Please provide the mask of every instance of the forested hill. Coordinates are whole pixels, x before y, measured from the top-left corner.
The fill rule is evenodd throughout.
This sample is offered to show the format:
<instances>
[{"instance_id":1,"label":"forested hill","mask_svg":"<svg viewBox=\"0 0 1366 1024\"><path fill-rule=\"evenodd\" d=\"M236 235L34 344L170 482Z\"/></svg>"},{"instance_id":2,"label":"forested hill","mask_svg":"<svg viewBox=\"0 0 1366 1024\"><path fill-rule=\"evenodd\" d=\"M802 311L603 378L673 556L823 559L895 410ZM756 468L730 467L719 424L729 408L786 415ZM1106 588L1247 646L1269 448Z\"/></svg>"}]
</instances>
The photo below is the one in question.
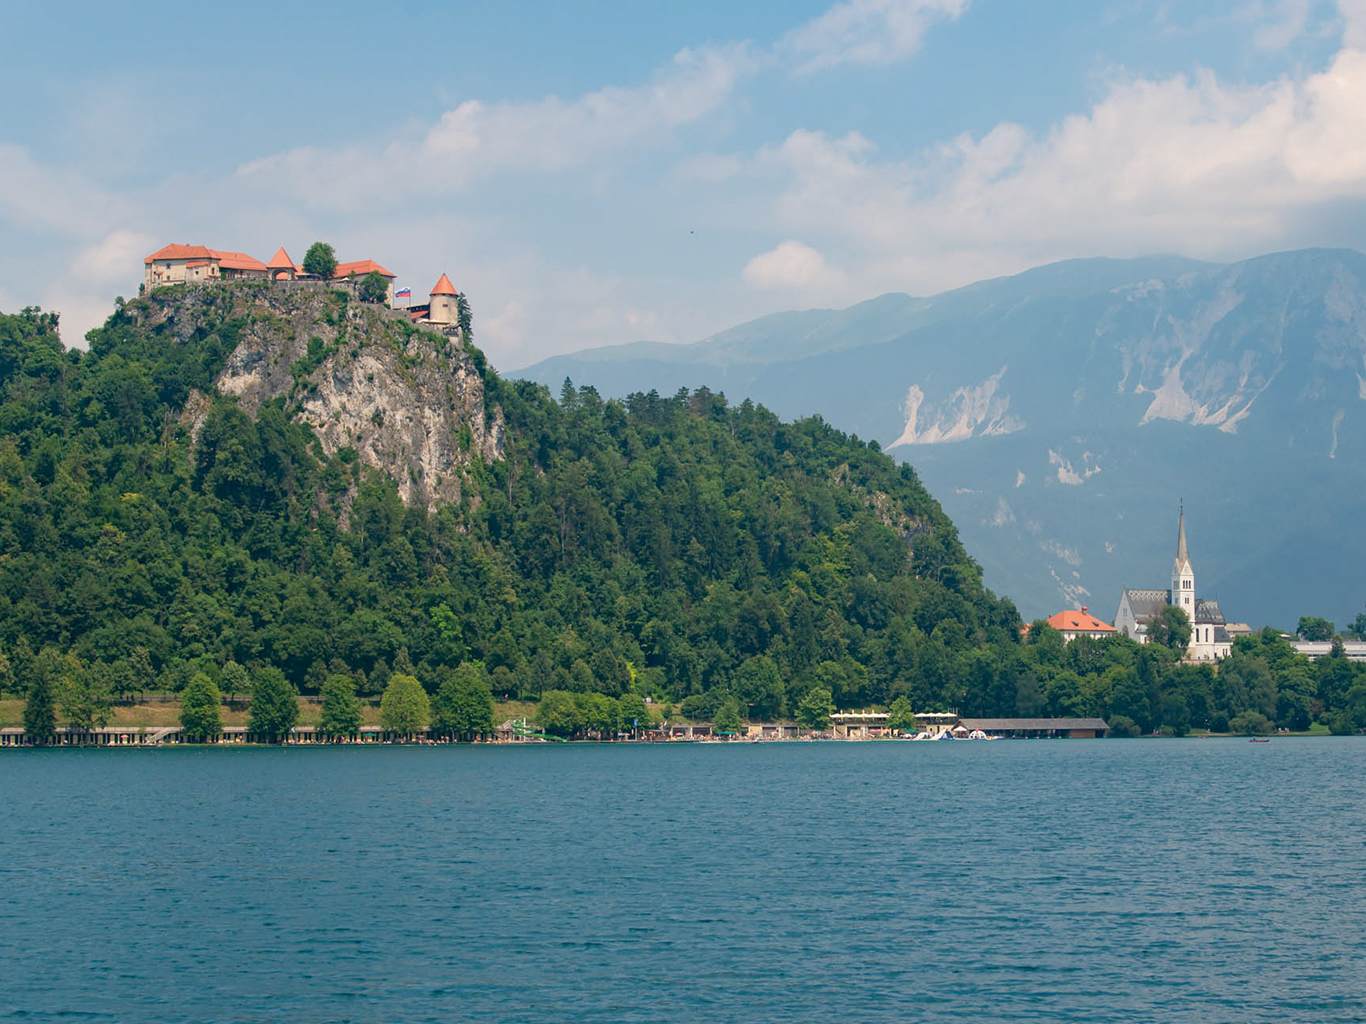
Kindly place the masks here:
<instances>
[{"instance_id":1,"label":"forested hill","mask_svg":"<svg viewBox=\"0 0 1366 1024\"><path fill-rule=\"evenodd\" d=\"M33 310L0 317L0 655L4 685L21 689L35 666L98 677L116 690L178 689L199 669L217 677L225 663L278 667L305 693L338 671L354 676L362 693L377 693L398 665L434 690L460 661L482 660L497 695L530 698L550 689L653 695L705 706L731 693L757 717L785 713L808 687L829 687L841 706L884 703L905 692L919 705L967 706L968 664L1019 661L1015 606L986 591L953 526L910 469L816 418L789 424L750 402L735 407L706 390L605 402L591 389L566 386L556 400L543 386L499 380L476 350L334 297L282 311L267 288L220 285L155 293L119 306L85 351L62 349L54 316ZM413 425L387 432L385 412L420 399Z\"/></svg>"}]
</instances>

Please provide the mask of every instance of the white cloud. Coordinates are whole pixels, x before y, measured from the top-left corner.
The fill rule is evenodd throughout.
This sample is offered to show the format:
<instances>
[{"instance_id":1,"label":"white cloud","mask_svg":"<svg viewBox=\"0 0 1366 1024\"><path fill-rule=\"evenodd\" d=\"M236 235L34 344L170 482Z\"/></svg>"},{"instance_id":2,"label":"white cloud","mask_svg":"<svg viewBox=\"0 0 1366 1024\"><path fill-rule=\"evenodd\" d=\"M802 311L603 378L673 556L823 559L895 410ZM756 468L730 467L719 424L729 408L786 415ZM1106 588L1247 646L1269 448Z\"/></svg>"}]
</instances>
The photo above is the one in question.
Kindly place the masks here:
<instances>
[{"instance_id":1,"label":"white cloud","mask_svg":"<svg viewBox=\"0 0 1366 1024\"><path fill-rule=\"evenodd\" d=\"M1311 0L1277 0L1266 13L1271 19L1258 27L1254 34L1254 44L1262 49L1271 50L1283 49L1305 32L1311 9ZM1255 5L1254 12L1263 14L1260 5Z\"/></svg>"},{"instance_id":2,"label":"white cloud","mask_svg":"<svg viewBox=\"0 0 1366 1024\"><path fill-rule=\"evenodd\" d=\"M840 274L828 266L819 251L797 240L786 240L770 251L753 257L742 270L742 279L752 287L763 289L823 289L839 283Z\"/></svg>"},{"instance_id":3,"label":"white cloud","mask_svg":"<svg viewBox=\"0 0 1366 1024\"><path fill-rule=\"evenodd\" d=\"M128 211L128 204L99 188L84 175L36 161L26 147L0 142L0 215L26 228L79 236L93 231L97 232L118 221Z\"/></svg>"},{"instance_id":4,"label":"white cloud","mask_svg":"<svg viewBox=\"0 0 1366 1024\"><path fill-rule=\"evenodd\" d=\"M716 111L731 97L739 81L762 63L744 44L683 49L644 85L628 88L609 86L568 101L553 96L525 103L466 101L446 113L416 142L394 140L382 149L361 146L338 150L304 147L245 164L237 171L238 178L273 189L286 182L314 206L353 209L377 196L407 189L430 195L462 190L481 180L509 170L557 171L584 167L629 147L656 145L671 139L673 132Z\"/></svg>"},{"instance_id":5,"label":"white cloud","mask_svg":"<svg viewBox=\"0 0 1366 1024\"><path fill-rule=\"evenodd\" d=\"M885 65L906 58L919 50L924 33L935 21L957 18L968 6L967 0L844 0L787 36L778 49L791 52L802 62L798 70L806 72L848 63L862 65Z\"/></svg>"},{"instance_id":6,"label":"white cloud","mask_svg":"<svg viewBox=\"0 0 1366 1024\"><path fill-rule=\"evenodd\" d=\"M1041 134L1005 121L981 136L964 133L907 161L879 160L875 145L857 132L838 137L805 130L793 131L778 148L762 150L750 163L754 173L779 173L789 179L773 210L783 230L863 254L862 266L846 269L870 294L877 288L936 290L1055 259L1081 255L1125 255L1167 251L1214 258L1248 255L1285 242L1287 234L1330 201L1366 199L1366 52L1343 48L1324 71L1249 87L1227 85L1208 72L1192 77L1118 79L1089 111L1065 118Z\"/></svg>"},{"instance_id":7,"label":"white cloud","mask_svg":"<svg viewBox=\"0 0 1366 1024\"><path fill-rule=\"evenodd\" d=\"M154 239L138 232L120 229L110 233L101 241L82 250L73 261L72 270L77 278L91 284L104 285L128 278L130 267L137 267L147 255L157 247Z\"/></svg>"}]
</instances>

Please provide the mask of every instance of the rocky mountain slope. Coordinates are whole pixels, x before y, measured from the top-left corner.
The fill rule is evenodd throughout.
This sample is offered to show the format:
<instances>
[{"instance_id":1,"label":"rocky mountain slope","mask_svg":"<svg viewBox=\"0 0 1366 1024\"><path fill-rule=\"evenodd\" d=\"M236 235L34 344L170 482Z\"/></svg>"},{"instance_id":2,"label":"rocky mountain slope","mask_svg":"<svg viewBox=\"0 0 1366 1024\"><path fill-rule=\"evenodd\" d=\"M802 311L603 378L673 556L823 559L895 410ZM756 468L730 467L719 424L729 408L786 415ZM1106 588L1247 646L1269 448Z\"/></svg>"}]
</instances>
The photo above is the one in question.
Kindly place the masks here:
<instances>
[{"instance_id":1,"label":"rocky mountain slope","mask_svg":"<svg viewBox=\"0 0 1366 1024\"><path fill-rule=\"evenodd\" d=\"M238 396L240 406L253 417L264 403L279 401L291 415L311 426L325 457L350 448L361 462L394 477L402 500L409 505L461 500L461 480L475 456L490 462L503 456L503 428L501 411L485 416L483 382L479 368L457 338L414 327L402 313L352 300L346 293L295 282L288 287L221 286L158 289L140 306L128 307L136 326L184 340L221 322L232 323L236 344L213 383L219 393ZM186 404L196 433L209 407L202 393Z\"/></svg>"},{"instance_id":2,"label":"rocky mountain slope","mask_svg":"<svg viewBox=\"0 0 1366 1024\"><path fill-rule=\"evenodd\" d=\"M912 462L958 524L990 585L1014 596L1027 616L1085 602L1104 618L1112 616L1122 586L1167 586L1178 502L1185 498L1198 589L1220 599L1232 618L1291 625L1301 613L1350 620L1366 598L1366 546L1357 529L1366 501L1366 256L1350 251L1306 249L1221 266L1176 258L1068 261L926 299L890 295L846 310L781 313L659 357L658 346L628 346L548 360L521 374L556 386L566 375L610 393L708 384L735 399L748 395L789 416L818 412Z\"/></svg>"}]
</instances>

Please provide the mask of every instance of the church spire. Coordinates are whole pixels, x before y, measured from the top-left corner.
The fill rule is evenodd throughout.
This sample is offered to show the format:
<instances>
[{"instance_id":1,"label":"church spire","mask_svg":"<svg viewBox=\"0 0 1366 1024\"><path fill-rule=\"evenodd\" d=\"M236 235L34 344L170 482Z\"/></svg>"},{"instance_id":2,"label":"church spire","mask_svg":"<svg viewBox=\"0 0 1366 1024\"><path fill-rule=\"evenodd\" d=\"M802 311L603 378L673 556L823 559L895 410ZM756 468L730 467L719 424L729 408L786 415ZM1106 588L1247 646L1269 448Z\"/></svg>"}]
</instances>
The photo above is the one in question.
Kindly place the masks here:
<instances>
[{"instance_id":1,"label":"church spire","mask_svg":"<svg viewBox=\"0 0 1366 1024\"><path fill-rule=\"evenodd\" d=\"M1177 566L1189 569L1190 563L1188 552L1184 520L1184 503L1182 502L1180 508L1179 526L1178 547L1176 558Z\"/></svg>"},{"instance_id":2,"label":"church spire","mask_svg":"<svg viewBox=\"0 0 1366 1024\"><path fill-rule=\"evenodd\" d=\"M1178 546L1172 569L1172 586L1168 602L1182 608L1193 621L1195 617L1195 600L1194 575L1188 552L1184 519L1184 503L1182 503L1179 517Z\"/></svg>"}]
</instances>

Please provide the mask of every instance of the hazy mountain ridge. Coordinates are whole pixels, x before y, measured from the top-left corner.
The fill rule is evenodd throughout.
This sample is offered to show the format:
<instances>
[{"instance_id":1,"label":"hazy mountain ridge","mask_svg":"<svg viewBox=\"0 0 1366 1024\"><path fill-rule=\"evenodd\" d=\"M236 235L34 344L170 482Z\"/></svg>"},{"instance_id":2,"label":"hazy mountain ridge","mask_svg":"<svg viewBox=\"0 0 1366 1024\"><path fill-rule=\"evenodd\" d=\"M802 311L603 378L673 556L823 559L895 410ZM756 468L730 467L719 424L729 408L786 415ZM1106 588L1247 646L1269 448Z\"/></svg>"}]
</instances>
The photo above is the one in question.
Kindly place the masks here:
<instances>
[{"instance_id":1,"label":"hazy mountain ridge","mask_svg":"<svg viewBox=\"0 0 1366 1024\"><path fill-rule=\"evenodd\" d=\"M555 386L566 376L612 394L706 384L736 400L749 395L789 417L818 411L838 426L877 439L914 464L955 520L993 587L1013 595L1028 615L1077 601L1109 618L1122 585L1165 586L1178 498L1186 498L1200 591L1220 591L1231 617L1292 624L1302 612L1350 618L1366 594L1349 569L1360 554L1347 516L1360 505L1366 410L1366 256L1350 250L1302 250L1220 265L1168 257L1127 260L1072 260L924 299L888 295L842 312L810 311L756 321L671 353L668 364L618 350L610 360L558 356L522 373ZM788 358L764 357L782 349L783 331L802 331ZM856 330L867 331L867 344L850 343Z\"/></svg>"}]
</instances>

